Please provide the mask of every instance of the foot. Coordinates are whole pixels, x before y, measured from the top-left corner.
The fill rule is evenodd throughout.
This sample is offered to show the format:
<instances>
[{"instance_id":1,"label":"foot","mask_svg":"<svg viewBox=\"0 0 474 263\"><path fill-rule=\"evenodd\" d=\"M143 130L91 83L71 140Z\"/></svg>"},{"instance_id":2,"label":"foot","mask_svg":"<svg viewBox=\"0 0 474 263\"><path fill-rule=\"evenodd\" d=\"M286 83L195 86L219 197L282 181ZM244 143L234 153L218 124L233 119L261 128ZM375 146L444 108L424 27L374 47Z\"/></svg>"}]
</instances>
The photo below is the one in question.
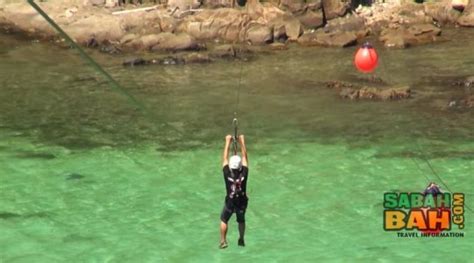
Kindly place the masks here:
<instances>
[{"instance_id":1,"label":"foot","mask_svg":"<svg viewBox=\"0 0 474 263\"><path fill-rule=\"evenodd\" d=\"M221 241L220 245L219 246L220 249L224 249L228 247L228 243L225 241Z\"/></svg>"},{"instance_id":2,"label":"foot","mask_svg":"<svg viewBox=\"0 0 474 263\"><path fill-rule=\"evenodd\" d=\"M238 246L240 246L244 247L245 245L244 239L243 238L239 238L238 241Z\"/></svg>"}]
</instances>

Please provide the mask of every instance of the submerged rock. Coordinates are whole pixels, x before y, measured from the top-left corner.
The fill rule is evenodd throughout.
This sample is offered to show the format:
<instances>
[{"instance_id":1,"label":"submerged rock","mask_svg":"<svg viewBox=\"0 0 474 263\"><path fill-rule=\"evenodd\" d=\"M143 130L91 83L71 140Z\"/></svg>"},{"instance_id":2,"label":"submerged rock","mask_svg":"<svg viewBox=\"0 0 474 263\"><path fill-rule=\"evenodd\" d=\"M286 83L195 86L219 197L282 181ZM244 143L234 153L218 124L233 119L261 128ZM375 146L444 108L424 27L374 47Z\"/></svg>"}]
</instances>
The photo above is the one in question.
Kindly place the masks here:
<instances>
[{"instance_id":1,"label":"submerged rock","mask_svg":"<svg viewBox=\"0 0 474 263\"><path fill-rule=\"evenodd\" d=\"M208 63L212 62L211 58L208 56L210 55L194 52L192 53L191 53L184 55L183 59L184 59L185 64L193 64Z\"/></svg>"},{"instance_id":2,"label":"submerged rock","mask_svg":"<svg viewBox=\"0 0 474 263\"><path fill-rule=\"evenodd\" d=\"M125 66L135 66L144 65L148 64L148 62L142 58L132 58L134 59L129 59L123 62L122 65Z\"/></svg>"},{"instance_id":3,"label":"submerged rock","mask_svg":"<svg viewBox=\"0 0 474 263\"><path fill-rule=\"evenodd\" d=\"M72 174L68 174L66 177L66 180L79 180L85 178L85 176L77 173L70 173Z\"/></svg>"},{"instance_id":4,"label":"submerged rock","mask_svg":"<svg viewBox=\"0 0 474 263\"><path fill-rule=\"evenodd\" d=\"M411 94L411 90L409 86L396 87L382 88L370 87L366 86L360 87L350 83L338 81L332 81L327 83L326 82L326 86L339 92L340 97L349 99L354 100L362 99L371 100L383 100L381 101L396 100L410 98Z\"/></svg>"}]
</instances>

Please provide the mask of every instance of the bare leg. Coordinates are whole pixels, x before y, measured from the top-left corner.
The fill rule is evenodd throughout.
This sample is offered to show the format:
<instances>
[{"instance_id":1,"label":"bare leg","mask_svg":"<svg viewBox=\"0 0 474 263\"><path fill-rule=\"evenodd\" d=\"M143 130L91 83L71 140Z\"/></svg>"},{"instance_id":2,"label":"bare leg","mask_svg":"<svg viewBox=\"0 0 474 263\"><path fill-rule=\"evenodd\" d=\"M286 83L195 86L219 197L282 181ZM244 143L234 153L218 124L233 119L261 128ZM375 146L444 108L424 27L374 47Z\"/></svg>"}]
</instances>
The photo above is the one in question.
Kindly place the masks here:
<instances>
[{"instance_id":1,"label":"bare leg","mask_svg":"<svg viewBox=\"0 0 474 263\"><path fill-rule=\"evenodd\" d=\"M228 228L227 224L221 221L220 226L220 235L221 233L220 246L222 248L226 248L227 246L226 236L227 232L227 228Z\"/></svg>"},{"instance_id":2,"label":"bare leg","mask_svg":"<svg viewBox=\"0 0 474 263\"><path fill-rule=\"evenodd\" d=\"M240 223L238 224L239 232L239 243L238 241L239 246L245 246L244 238L245 230L245 223Z\"/></svg>"}]
</instances>

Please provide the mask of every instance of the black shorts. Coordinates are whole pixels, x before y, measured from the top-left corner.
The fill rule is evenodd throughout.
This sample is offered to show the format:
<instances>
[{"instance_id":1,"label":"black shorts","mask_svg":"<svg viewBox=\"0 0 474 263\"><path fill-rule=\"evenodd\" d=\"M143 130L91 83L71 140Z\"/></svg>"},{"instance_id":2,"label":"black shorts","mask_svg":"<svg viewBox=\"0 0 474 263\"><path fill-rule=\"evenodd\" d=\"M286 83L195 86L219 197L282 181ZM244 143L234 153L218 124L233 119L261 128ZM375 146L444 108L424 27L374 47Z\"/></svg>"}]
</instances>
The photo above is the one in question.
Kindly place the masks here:
<instances>
[{"instance_id":1,"label":"black shorts","mask_svg":"<svg viewBox=\"0 0 474 263\"><path fill-rule=\"evenodd\" d=\"M238 200L234 200L226 198L222 212L220 217L221 221L227 224L230 218L235 211L236 215L236 220L239 223L245 223L245 214L248 203L248 198L246 197L242 197L244 198L239 198Z\"/></svg>"}]
</instances>

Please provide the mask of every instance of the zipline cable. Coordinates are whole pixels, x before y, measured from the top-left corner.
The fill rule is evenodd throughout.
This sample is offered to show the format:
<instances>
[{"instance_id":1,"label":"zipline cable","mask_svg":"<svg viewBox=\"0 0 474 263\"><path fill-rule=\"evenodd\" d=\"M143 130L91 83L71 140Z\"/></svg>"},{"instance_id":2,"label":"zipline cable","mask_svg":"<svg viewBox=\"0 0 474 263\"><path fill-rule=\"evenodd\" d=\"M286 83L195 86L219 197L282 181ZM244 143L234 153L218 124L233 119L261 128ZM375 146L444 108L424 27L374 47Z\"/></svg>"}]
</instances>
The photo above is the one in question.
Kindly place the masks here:
<instances>
[{"instance_id":1,"label":"zipline cable","mask_svg":"<svg viewBox=\"0 0 474 263\"><path fill-rule=\"evenodd\" d=\"M240 99L240 91L242 83L242 79L243 65L242 59L241 57L240 61L239 80L237 89L236 94L235 106L234 111L234 116L233 121L232 123L234 128L233 143L233 147L234 155L236 155L238 151L238 120L237 116L239 107Z\"/></svg>"},{"instance_id":2,"label":"zipline cable","mask_svg":"<svg viewBox=\"0 0 474 263\"><path fill-rule=\"evenodd\" d=\"M454 193L447 184L442 178L439 174L434 168L430 161L427 157L421 146L419 144L417 139L414 140L414 141L421 158L427 165L429 168L432 174L433 175L438 179L448 192L453 193ZM413 156L409 156L409 157L415 164L417 168L423 176L427 179L428 183L431 183L432 181L425 173L419 164ZM380 58L381 63L385 69L387 68L384 62L383 58ZM466 204L463 205L471 212L473 212L473 210Z\"/></svg>"}]
</instances>

